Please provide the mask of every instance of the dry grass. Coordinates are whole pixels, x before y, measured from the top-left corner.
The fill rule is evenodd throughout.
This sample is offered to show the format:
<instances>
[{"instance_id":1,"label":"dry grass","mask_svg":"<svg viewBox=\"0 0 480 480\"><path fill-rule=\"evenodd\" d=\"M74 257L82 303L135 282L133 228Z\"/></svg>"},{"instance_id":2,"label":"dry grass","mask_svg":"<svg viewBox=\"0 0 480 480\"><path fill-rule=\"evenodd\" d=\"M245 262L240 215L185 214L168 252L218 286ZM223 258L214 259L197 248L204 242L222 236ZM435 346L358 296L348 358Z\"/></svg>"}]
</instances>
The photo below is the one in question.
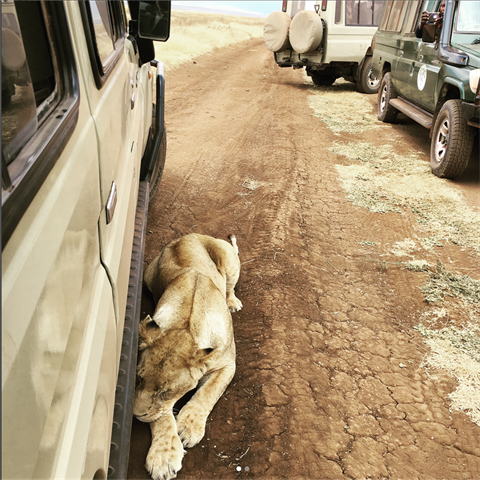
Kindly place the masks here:
<instances>
[{"instance_id":1,"label":"dry grass","mask_svg":"<svg viewBox=\"0 0 480 480\"><path fill-rule=\"evenodd\" d=\"M254 37L262 37L265 18L246 17L185 11L172 10L170 38L166 43L155 42L156 58L164 62L166 71L203 54L211 52L216 48L220 48L247 40Z\"/></svg>"},{"instance_id":2,"label":"dry grass","mask_svg":"<svg viewBox=\"0 0 480 480\"><path fill-rule=\"evenodd\" d=\"M446 180L438 178L431 173L429 165L420 161L417 155L403 156L396 154L392 146L386 145L379 147L364 143L343 144L339 143L330 150L351 160L357 160L361 162L349 165L340 165L336 167L348 198L356 205L364 207L373 212L399 212L404 208L408 208L416 215L418 223L424 226L428 236L421 243L437 245L444 239L452 243L465 247L470 247L480 255L480 215L468 206L458 191L451 187Z\"/></svg>"},{"instance_id":3,"label":"dry grass","mask_svg":"<svg viewBox=\"0 0 480 480\"><path fill-rule=\"evenodd\" d=\"M425 368L428 373L434 370L442 370L447 372L458 381L458 386L455 391L448 395L451 401L450 408L465 412L476 424L480 426L480 330L478 324L468 323L462 330L452 326L438 330L430 329L421 324L415 328L423 335L426 344L430 347L430 353L425 359L421 366Z\"/></svg>"},{"instance_id":4,"label":"dry grass","mask_svg":"<svg viewBox=\"0 0 480 480\"><path fill-rule=\"evenodd\" d=\"M310 92L314 94L308 97L309 106L314 110L314 115L320 118L331 130L337 134L344 132L353 133L360 133L370 128L379 122L371 113L372 107L366 98L359 96L353 83L349 83L342 79L337 79L335 83L335 88L327 87L318 87L314 86L311 80L304 71L304 83L312 86Z\"/></svg>"},{"instance_id":5,"label":"dry grass","mask_svg":"<svg viewBox=\"0 0 480 480\"><path fill-rule=\"evenodd\" d=\"M357 142L348 144L339 142L329 150L348 159L350 165L336 165L347 198L354 204L376 213L412 211L425 234L424 238L398 240L390 251L396 256L413 256L416 251L430 251L448 242L464 247L471 247L476 262L480 253L480 214L469 207L457 190L449 186L448 182L433 175L428 164L421 161L416 154L399 156L391 145L378 146ZM427 301L444 307L427 310L422 316L434 328L427 328L421 322L416 328L423 336L430 349L422 364L427 373L433 369L445 371L459 382L456 390L450 394L451 408L465 412L475 423L480 424L480 281L465 275L459 275L447 271L439 261L435 270L426 260L413 259L401 264L413 272L429 272L429 277L422 290ZM375 126L376 118L371 112L371 107L361 95L345 87L345 91L322 88L311 88L309 102L315 114L335 133L343 132L358 133ZM446 326L449 320L448 310L455 309L459 317L464 319L461 326ZM445 303L446 297L452 297L454 302ZM388 262L383 262L385 269Z\"/></svg>"}]
</instances>

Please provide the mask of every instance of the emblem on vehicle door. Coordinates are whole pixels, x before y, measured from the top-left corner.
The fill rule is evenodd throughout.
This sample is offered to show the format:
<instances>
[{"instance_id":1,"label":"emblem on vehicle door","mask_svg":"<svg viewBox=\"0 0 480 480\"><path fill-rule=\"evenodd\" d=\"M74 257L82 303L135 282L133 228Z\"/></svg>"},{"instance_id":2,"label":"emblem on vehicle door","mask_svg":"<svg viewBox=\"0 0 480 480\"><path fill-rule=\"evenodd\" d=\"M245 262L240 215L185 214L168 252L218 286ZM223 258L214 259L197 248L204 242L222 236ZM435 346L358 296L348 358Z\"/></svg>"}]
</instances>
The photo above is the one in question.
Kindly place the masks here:
<instances>
[{"instance_id":1,"label":"emblem on vehicle door","mask_svg":"<svg viewBox=\"0 0 480 480\"><path fill-rule=\"evenodd\" d=\"M424 88L426 83L427 75L427 69L426 65L422 65L422 66L419 70L417 80L417 85L419 90L422 91Z\"/></svg>"}]
</instances>

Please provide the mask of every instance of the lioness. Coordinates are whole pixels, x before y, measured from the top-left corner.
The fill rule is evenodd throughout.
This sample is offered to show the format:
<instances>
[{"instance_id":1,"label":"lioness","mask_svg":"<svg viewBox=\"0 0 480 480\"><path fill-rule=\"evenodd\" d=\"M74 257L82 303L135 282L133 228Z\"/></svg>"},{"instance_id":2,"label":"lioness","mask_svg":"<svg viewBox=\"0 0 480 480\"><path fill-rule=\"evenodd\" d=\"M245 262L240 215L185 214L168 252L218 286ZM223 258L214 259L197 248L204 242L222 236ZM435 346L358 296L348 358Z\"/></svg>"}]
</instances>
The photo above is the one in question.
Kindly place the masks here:
<instances>
[{"instance_id":1,"label":"lioness","mask_svg":"<svg viewBox=\"0 0 480 480\"><path fill-rule=\"evenodd\" d=\"M168 244L146 269L144 279L157 304L153 318L148 316L140 323L139 362L137 369L137 385L134 406L134 414L139 420L151 423L152 443L146 459L146 468L154 480L174 478L180 469L185 447L193 447L203 438L207 417L233 377L235 370L235 348L232 322L230 312L241 310L242 304L233 292L240 273L240 264L235 235L230 235L231 245L225 241L198 234L190 234ZM181 410L175 420L172 409L175 403L188 392L198 387L197 391Z\"/></svg>"}]
</instances>

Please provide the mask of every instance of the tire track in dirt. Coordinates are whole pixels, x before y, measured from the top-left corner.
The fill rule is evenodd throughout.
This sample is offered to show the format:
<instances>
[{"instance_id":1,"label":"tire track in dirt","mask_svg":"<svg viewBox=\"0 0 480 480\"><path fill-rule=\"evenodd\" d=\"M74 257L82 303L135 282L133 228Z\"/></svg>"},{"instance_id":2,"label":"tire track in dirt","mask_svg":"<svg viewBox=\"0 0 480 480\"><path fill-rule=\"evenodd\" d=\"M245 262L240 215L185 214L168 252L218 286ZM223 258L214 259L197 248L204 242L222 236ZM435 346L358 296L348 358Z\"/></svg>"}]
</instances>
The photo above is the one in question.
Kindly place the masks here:
<instances>
[{"instance_id":1,"label":"tire track in dirt","mask_svg":"<svg viewBox=\"0 0 480 480\"><path fill-rule=\"evenodd\" d=\"M236 233L243 265L237 291L245 309L233 315L237 353L237 374L209 417L205 438L185 456L178 478L295 478L308 479L375 478L479 478L480 469L478 440L480 429L463 414L449 411L446 395L453 390L452 380L441 374L429 378L419 366L425 352L420 335L412 330L425 303L419 287L426 276L401 270L383 270L367 259L370 250L359 242L366 239L387 245L407 237L414 228L412 216L389 213L379 216L353 206L344 196L334 165L342 160L327 149L338 139L311 112L300 72L279 69L259 39L205 56L168 74L166 119L169 143L162 187L149 212L146 262L150 262L168 241L193 231L225 238L230 231ZM148 427L135 421L128 478L148 478L143 466L150 439ZM145 314L153 308L147 295L142 306ZM375 141L386 143L380 131Z\"/></svg>"}]
</instances>

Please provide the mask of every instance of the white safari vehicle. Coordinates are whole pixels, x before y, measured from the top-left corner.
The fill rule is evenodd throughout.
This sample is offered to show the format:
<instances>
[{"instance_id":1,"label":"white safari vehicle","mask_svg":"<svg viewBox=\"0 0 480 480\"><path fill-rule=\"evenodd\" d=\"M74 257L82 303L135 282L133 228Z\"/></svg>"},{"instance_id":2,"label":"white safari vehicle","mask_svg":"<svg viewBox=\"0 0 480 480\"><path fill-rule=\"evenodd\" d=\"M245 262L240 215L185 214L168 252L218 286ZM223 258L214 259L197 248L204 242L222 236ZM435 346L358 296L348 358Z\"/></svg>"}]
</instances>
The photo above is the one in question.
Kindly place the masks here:
<instances>
[{"instance_id":1,"label":"white safari vehicle","mask_svg":"<svg viewBox=\"0 0 480 480\"><path fill-rule=\"evenodd\" d=\"M323 0L321 1L283 1L282 11L272 12L267 19L264 28L264 38L267 48L273 52L276 63L281 67L305 68L307 73L316 85L331 85L340 77L355 83L359 92L372 94L378 92L379 80L372 75L372 53L371 42L381 18L385 0Z\"/></svg>"},{"instance_id":2,"label":"white safari vehicle","mask_svg":"<svg viewBox=\"0 0 480 480\"><path fill-rule=\"evenodd\" d=\"M137 321L143 265L143 245L148 203L163 171L166 149L164 122L164 88L163 65L154 59L153 40L168 40L171 2L69 1L2 1L2 479L91 479L126 478L135 378Z\"/></svg>"}]
</instances>

